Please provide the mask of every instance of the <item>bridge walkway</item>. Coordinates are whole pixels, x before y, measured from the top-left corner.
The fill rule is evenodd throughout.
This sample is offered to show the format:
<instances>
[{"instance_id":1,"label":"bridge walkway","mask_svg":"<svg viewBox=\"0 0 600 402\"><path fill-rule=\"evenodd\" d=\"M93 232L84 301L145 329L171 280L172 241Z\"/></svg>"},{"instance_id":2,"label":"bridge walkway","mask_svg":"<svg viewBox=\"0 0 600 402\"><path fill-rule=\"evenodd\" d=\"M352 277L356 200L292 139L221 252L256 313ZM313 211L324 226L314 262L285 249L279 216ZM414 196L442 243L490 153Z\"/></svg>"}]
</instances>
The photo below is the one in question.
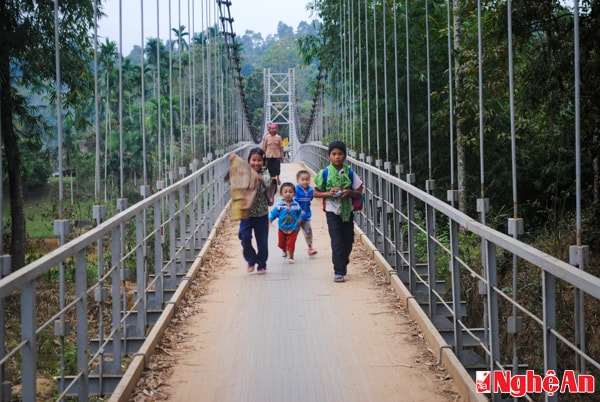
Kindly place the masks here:
<instances>
[{"instance_id":1,"label":"bridge walkway","mask_svg":"<svg viewBox=\"0 0 600 402\"><path fill-rule=\"evenodd\" d=\"M247 274L237 234L237 222L226 221L224 243L219 246L223 255L222 263L201 301L201 312L188 318L177 330L184 338L172 354L174 365L165 391L173 401L346 401L463 401L448 374L439 366L419 331L391 290L378 275L366 247L356 239L346 283L334 283L329 239L325 217L321 209L321 200L314 200L312 224L317 255L308 257L305 240L299 235L294 265L288 264L277 247L277 229L270 229L268 271L265 275ZM302 164L282 164L282 181L295 181L295 173Z\"/></svg>"}]
</instances>

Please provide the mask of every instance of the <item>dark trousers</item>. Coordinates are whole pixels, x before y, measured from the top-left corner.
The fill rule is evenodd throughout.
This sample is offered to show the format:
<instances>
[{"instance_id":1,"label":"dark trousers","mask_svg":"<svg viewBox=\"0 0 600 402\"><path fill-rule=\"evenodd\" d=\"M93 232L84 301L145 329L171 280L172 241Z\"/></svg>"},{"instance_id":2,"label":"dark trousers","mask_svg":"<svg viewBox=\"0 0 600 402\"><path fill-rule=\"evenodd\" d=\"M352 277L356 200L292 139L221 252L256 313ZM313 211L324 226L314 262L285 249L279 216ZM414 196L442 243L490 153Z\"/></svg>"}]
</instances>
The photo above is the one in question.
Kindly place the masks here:
<instances>
[{"instance_id":1,"label":"dark trousers","mask_svg":"<svg viewBox=\"0 0 600 402\"><path fill-rule=\"evenodd\" d=\"M349 262L349 257L352 250L354 239L354 223L352 218L347 222L343 222L341 216L335 214L331 212L326 212L329 235L331 240L332 260L335 274L343 275L347 275L347 266Z\"/></svg>"},{"instance_id":2,"label":"dark trousers","mask_svg":"<svg viewBox=\"0 0 600 402\"><path fill-rule=\"evenodd\" d=\"M241 241L243 251L243 255L249 266L257 265L257 269L261 269L266 268L266 264L268 257L268 233L269 227L268 214L260 217L251 217L240 221L240 224L238 236ZM253 230L256 240L257 250L254 249L252 242L252 232Z\"/></svg>"},{"instance_id":3,"label":"dark trousers","mask_svg":"<svg viewBox=\"0 0 600 402\"><path fill-rule=\"evenodd\" d=\"M266 164L267 170L268 170L271 177L275 177L280 176L281 168L281 158L266 158Z\"/></svg>"}]
</instances>

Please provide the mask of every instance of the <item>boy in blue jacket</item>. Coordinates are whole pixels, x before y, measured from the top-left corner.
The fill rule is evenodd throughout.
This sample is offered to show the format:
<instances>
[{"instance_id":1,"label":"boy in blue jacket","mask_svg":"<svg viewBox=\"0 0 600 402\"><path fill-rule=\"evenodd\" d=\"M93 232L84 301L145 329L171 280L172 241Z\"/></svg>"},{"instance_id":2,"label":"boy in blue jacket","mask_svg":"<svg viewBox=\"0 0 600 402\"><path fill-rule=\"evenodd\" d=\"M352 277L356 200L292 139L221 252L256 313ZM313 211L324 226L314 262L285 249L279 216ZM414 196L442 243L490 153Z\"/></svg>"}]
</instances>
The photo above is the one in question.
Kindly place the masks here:
<instances>
[{"instance_id":1,"label":"boy in blue jacket","mask_svg":"<svg viewBox=\"0 0 600 402\"><path fill-rule=\"evenodd\" d=\"M288 259L289 264L294 264L294 257L295 245L300 225L303 220L303 212L299 204L294 200L295 188L292 183L286 182L281 185L280 190L280 194L283 198L270 210L269 219L270 223L278 218L278 246L283 252L283 257Z\"/></svg>"},{"instance_id":2,"label":"boy in blue jacket","mask_svg":"<svg viewBox=\"0 0 600 402\"><path fill-rule=\"evenodd\" d=\"M308 246L308 255L311 256L318 252L313 247L313 240L312 229L310 219L312 215L311 208L311 202L314 197L314 188L310 186L310 173L306 170L301 170L297 172L296 177L297 183L295 189L295 195L294 199L299 203L303 212L303 219L300 227L303 232L305 240Z\"/></svg>"}]
</instances>

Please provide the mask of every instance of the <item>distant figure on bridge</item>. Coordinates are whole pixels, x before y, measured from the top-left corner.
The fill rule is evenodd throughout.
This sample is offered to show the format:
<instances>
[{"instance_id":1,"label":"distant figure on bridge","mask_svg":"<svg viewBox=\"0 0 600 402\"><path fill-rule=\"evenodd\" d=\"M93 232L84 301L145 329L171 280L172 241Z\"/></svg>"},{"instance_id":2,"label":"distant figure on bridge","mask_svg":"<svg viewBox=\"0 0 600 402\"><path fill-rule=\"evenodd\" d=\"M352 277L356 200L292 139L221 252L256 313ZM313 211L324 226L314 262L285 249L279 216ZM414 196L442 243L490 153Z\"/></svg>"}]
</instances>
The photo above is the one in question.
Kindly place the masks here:
<instances>
[{"instance_id":1,"label":"distant figure on bridge","mask_svg":"<svg viewBox=\"0 0 600 402\"><path fill-rule=\"evenodd\" d=\"M265 162L265 155L263 150L257 147L250 150L248 158L248 163L257 174L255 178L257 181L256 193L252 204L250 208L249 217L240 220L238 236L241 241L243 254L244 258L247 262L247 272L252 273L257 265L257 273L262 274L266 273L266 264L268 257L268 236L269 224L268 215L269 213L267 195L267 188L271 183L271 178L264 166ZM256 241L257 250L254 249L252 242L252 234L253 230Z\"/></svg>"},{"instance_id":2,"label":"distant figure on bridge","mask_svg":"<svg viewBox=\"0 0 600 402\"><path fill-rule=\"evenodd\" d=\"M294 259L295 245L300 226L303 219L303 213L302 209L298 203L294 198L295 194L295 188L292 183L286 182L281 185L280 190L280 194L282 198L271 210L269 217L269 223L278 218L278 246L283 252L283 258L288 258L288 264L294 264Z\"/></svg>"},{"instance_id":3,"label":"distant figure on bridge","mask_svg":"<svg viewBox=\"0 0 600 402\"><path fill-rule=\"evenodd\" d=\"M299 170L296 175L297 182L295 192L295 199L300 205L303 211L303 219L300 226L303 232L305 240L309 248L308 251L308 255L311 256L318 253L312 246L313 245L312 236L312 230L310 221L312 214L310 204L314 197L314 188L310 186L310 173L306 170Z\"/></svg>"},{"instance_id":4,"label":"distant figure on bridge","mask_svg":"<svg viewBox=\"0 0 600 402\"><path fill-rule=\"evenodd\" d=\"M344 282L347 271L347 267L354 240L354 228L352 198L360 198L362 194L362 181L358 175L354 173L350 179L350 167L344 164L346 157L346 145L340 141L332 141L328 147L328 151L330 163L328 167L319 171L315 178L315 187L314 196L318 198L324 198L324 207L331 241L334 282Z\"/></svg>"},{"instance_id":5,"label":"distant figure on bridge","mask_svg":"<svg viewBox=\"0 0 600 402\"><path fill-rule=\"evenodd\" d=\"M288 163L290 162L290 143L288 138L287 137L283 139L283 147L284 151L283 156L283 162Z\"/></svg>"},{"instance_id":6,"label":"distant figure on bridge","mask_svg":"<svg viewBox=\"0 0 600 402\"><path fill-rule=\"evenodd\" d=\"M262 148L266 155L266 166L270 174L272 180L273 180L280 184L279 177L281 169L281 159L284 153L283 142L281 137L278 133L278 125L274 123L267 124L268 132L263 141Z\"/></svg>"}]
</instances>

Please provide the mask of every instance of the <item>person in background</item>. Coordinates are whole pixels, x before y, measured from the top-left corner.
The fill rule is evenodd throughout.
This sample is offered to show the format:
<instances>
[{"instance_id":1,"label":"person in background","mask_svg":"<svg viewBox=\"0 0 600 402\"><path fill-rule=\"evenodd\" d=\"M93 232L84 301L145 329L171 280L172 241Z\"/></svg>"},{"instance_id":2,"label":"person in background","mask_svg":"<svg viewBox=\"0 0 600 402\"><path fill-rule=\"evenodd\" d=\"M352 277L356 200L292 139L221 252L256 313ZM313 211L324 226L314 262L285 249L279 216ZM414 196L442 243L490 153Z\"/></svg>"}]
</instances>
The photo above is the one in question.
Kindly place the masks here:
<instances>
[{"instance_id":1,"label":"person in background","mask_svg":"<svg viewBox=\"0 0 600 402\"><path fill-rule=\"evenodd\" d=\"M283 139L283 151L284 149L283 158L283 162L288 163L290 162L290 145L289 140L287 137Z\"/></svg>"},{"instance_id":2,"label":"person in background","mask_svg":"<svg viewBox=\"0 0 600 402\"><path fill-rule=\"evenodd\" d=\"M280 182L279 177L281 169L281 159L283 156L284 151L282 138L278 133L278 125L270 122L267 126L268 132L263 141L262 148L265 153L266 159L266 166L271 176L271 180L276 181L278 185Z\"/></svg>"},{"instance_id":3,"label":"person in background","mask_svg":"<svg viewBox=\"0 0 600 402\"><path fill-rule=\"evenodd\" d=\"M344 163L346 159L346 145L341 141L332 141L328 147L328 152L330 164L325 168L318 172L315 178L315 186L314 197L325 199L324 208L326 216L331 243L334 274L334 282L344 282L347 271L347 267L354 240L354 228L352 198L358 198L362 196L362 181L356 173L350 180L350 167ZM328 170L325 177L324 170Z\"/></svg>"},{"instance_id":4,"label":"person in background","mask_svg":"<svg viewBox=\"0 0 600 402\"><path fill-rule=\"evenodd\" d=\"M295 196L294 198L298 203L303 211L302 222L300 226L303 232L305 240L308 246L308 255L311 256L317 254L317 250L313 249L313 237L310 219L312 215L311 208L311 202L314 197L314 188L310 186L310 173L306 170L301 170L297 172L296 177L297 183L295 189Z\"/></svg>"},{"instance_id":5,"label":"person in background","mask_svg":"<svg viewBox=\"0 0 600 402\"><path fill-rule=\"evenodd\" d=\"M294 264L294 259L295 245L300 225L302 221L302 216L303 212L299 204L294 200L295 188L292 183L286 182L280 186L280 194L282 198L271 210L269 217L269 223L278 218L278 246L283 252L283 257L288 259L288 264Z\"/></svg>"},{"instance_id":6,"label":"person in background","mask_svg":"<svg viewBox=\"0 0 600 402\"><path fill-rule=\"evenodd\" d=\"M248 162L251 167L257 174L257 183L256 194L250 208L249 217L245 219L241 219L238 234L239 239L241 240L243 255L247 263L247 272L252 273L257 265L257 274L265 274L267 269L266 265L268 257L268 237L269 223L268 218L267 187L271 181L270 175L264 166L265 160L264 151L258 147L250 150L248 158ZM252 235L253 231L256 241L257 250L255 250L252 243Z\"/></svg>"}]
</instances>

